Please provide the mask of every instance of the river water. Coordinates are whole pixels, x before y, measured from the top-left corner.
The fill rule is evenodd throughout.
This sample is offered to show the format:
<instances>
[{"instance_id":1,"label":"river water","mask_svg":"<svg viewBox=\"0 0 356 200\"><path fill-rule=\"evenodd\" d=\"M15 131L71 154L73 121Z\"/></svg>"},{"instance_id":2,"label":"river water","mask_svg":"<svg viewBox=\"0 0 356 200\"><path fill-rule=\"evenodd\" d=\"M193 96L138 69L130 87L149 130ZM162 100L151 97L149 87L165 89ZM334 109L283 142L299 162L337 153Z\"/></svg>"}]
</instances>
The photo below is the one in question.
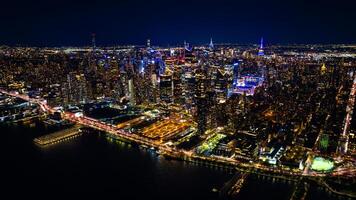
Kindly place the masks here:
<instances>
[{"instance_id":1,"label":"river water","mask_svg":"<svg viewBox=\"0 0 356 200\"><path fill-rule=\"evenodd\" d=\"M0 145L2 158L1 167L2 194L10 195L14 198L19 197L50 199L54 197L78 197L82 199L95 197L101 199L218 199L218 193L213 192L213 188L220 188L232 177L234 172L227 170L174 160L167 160L149 150L142 149L120 141L112 141L106 138L104 134L88 134L44 148L38 147L32 142L34 138L54 131L39 125L32 127L21 125L0 125L1 139ZM251 176L242 190L238 199L289 199L293 190L293 185L284 183L274 182ZM309 197L313 199L319 197L318 195ZM323 196L323 199L331 198Z\"/></svg>"}]
</instances>

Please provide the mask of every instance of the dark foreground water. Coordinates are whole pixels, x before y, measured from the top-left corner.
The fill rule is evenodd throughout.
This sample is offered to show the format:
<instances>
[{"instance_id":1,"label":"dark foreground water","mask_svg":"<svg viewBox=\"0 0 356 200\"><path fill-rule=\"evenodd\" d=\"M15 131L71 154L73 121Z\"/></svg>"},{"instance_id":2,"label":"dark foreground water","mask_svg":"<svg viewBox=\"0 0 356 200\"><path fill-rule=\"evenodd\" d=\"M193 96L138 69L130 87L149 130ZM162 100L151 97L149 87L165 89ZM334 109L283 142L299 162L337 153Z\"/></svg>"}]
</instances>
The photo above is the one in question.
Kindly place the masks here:
<instances>
[{"instance_id":1,"label":"dark foreground water","mask_svg":"<svg viewBox=\"0 0 356 200\"><path fill-rule=\"evenodd\" d=\"M225 170L172 160L167 160L149 151L121 142L108 140L104 135L94 134L89 134L42 149L33 144L33 138L50 132L41 126L32 127L0 125L1 138L0 142L1 158L1 178L0 195L11 195L12 198L1 198L5 199L14 199L18 197L49 199L64 197L70 199L76 197L80 199L92 198L103 199L218 199L218 194L212 191L213 188L219 188L233 176L232 172ZM289 199L293 189L292 185L251 177L241 192L239 199ZM324 195L322 199L331 199L333 198ZM310 199L318 198L320 195L313 195Z\"/></svg>"}]
</instances>

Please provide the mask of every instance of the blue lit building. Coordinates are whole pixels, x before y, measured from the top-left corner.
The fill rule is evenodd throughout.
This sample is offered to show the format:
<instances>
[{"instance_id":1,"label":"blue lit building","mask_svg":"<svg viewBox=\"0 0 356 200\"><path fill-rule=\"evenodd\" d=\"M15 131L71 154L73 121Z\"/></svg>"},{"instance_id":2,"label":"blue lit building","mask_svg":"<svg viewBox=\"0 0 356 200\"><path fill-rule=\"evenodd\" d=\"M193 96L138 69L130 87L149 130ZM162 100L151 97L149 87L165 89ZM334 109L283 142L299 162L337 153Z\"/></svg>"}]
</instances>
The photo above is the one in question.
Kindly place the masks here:
<instances>
[{"instance_id":1,"label":"blue lit building","mask_svg":"<svg viewBox=\"0 0 356 200\"><path fill-rule=\"evenodd\" d=\"M214 46L212 38L211 39L209 45L210 50L211 49L214 49Z\"/></svg>"},{"instance_id":2,"label":"blue lit building","mask_svg":"<svg viewBox=\"0 0 356 200\"><path fill-rule=\"evenodd\" d=\"M264 49L263 42L263 37L262 37L260 42L260 46L258 52L258 56L264 56L265 54L264 55L264 51L263 47Z\"/></svg>"}]
</instances>

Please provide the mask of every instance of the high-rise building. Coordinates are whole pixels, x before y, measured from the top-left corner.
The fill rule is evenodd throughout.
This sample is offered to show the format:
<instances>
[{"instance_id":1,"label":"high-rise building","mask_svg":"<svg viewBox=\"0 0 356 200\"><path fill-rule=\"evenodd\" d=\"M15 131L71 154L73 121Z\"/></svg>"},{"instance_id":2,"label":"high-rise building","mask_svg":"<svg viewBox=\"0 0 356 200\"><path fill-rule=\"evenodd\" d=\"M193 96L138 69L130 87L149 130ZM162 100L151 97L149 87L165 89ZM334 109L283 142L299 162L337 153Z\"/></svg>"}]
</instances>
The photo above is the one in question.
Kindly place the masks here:
<instances>
[{"instance_id":1,"label":"high-rise building","mask_svg":"<svg viewBox=\"0 0 356 200\"><path fill-rule=\"evenodd\" d=\"M207 84L206 77L205 75L201 73L197 73L195 76L196 80L196 92L195 97L196 101L197 113L198 133L200 134L204 134L207 129L207 114L208 110L207 103L206 92Z\"/></svg>"},{"instance_id":2,"label":"high-rise building","mask_svg":"<svg viewBox=\"0 0 356 200\"><path fill-rule=\"evenodd\" d=\"M128 84L128 88L130 104L133 105L137 104L136 103L135 94L135 88L133 80L133 78L131 78L130 80L129 78Z\"/></svg>"},{"instance_id":3,"label":"high-rise building","mask_svg":"<svg viewBox=\"0 0 356 200\"><path fill-rule=\"evenodd\" d=\"M217 125L217 115L219 111L218 112L217 107L216 92L214 91L208 91L206 92L206 96L207 114L206 112L207 128L210 129L215 128Z\"/></svg>"},{"instance_id":4,"label":"high-rise building","mask_svg":"<svg viewBox=\"0 0 356 200\"><path fill-rule=\"evenodd\" d=\"M187 63L193 63L195 58L194 54L193 53L193 47L190 46L189 43L185 43L184 46L185 44L184 53L184 58Z\"/></svg>"},{"instance_id":5,"label":"high-rise building","mask_svg":"<svg viewBox=\"0 0 356 200\"><path fill-rule=\"evenodd\" d=\"M212 38L211 39L209 45L210 50L211 49L214 49L214 46Z\"/></svg>"},{"instance_id":6,"label":"high-rise building","mask_svg":"<svg viewBox=\"0 0 356 200\"><path fill-rule=\"evenodd\" d=\"M228 90L227 86L228 86L227 78L225 77L225 73L224 69L218 69L216 73L216 76L214 82L215 82L215 86L216 98L219 103L221 103L226 102Z\"/></svg>"},{"instance_id":7,"label":"high-rise building","mask_svg":"<svg viewBox=\"0 0 356 200\"><path fill-rule=\"evenodd\" d=\"M88 99L87 84L84 74L80 74L70 73L67 76L67 80L63 87L62 92L65 98L63 103L66 104L74 104L83 103L87 102Z\"/></svg>"},{"instance_id":8,"label":"high-rise building","mask_svg":"<svg viewBox=\"0 0 356 200\"><path fill-rule=\"evenodd\" d=\"M156 103L157 102L158 90L157 76L154 72L152 75L151 73L150 80L151 90L149 94L148 95L149 100L148 98L148 100L153 103Z\"/></svg>"},{"instance_id":9,"label":"high-rise building","mask_svg":"<svg viewBox=\"0 0 356 200\"><path fill-rule=\"evenodd\" d=\"M189 47L189 42L188 44L185 40L184 43L184 49L188 49Z\"/></svg>"},{"instance_id":10,"label":"high-rise building","mask_svg":"<svg viewBox=\"0 0 356 200\"><path fill-rule=\"evenodd\" d=\"M170 74L163 74L165 75L160 75L159 90L160 88L160 97L161 101L165 102L166 103L170 103L172 102L173 92L173 86L172 75Z\"/></svg>"},{"instance_id":11,"label":"high-rise building","mask_svg":"<svg viewBox=\"0 0 356 200\"><path fill-rule=\"evenodd\" d=\"M190 71L187 71L183 76L183 93L182 93L184 100L184 104L187 110L191 113L192 113L192 109L191 109L195 103L195 97L196 83L194 73Z\"/></svg>"},{"instance_id":12,"label":"high-rise building","mask_svg":"<svg viewBox=\"0 0 356 200\"><path fill-rule=\"evenodd\" d=\"M233 64L233 84L235 85L236 84L239 77L239 70L240 72L239 67L239 63L237 62Z\"/></svg>"},{"instance_id":13,"label":"high-rise building","mask_svg":"<svg viewBox=\"0 0 356 200\"><path fill-rule=\"evenodd\" d=\"M173 99L174 103L182 104L184 102L183 95L182 96L183 92L182 78L183 72L182 67L178 65L174 65L173 78Z\"/></svg>"},{"instance_id":14,"label":"high-rise building","mask_svg":"<svg viewBox=\"0 0 356 200\"><path fill-rule=\"evenodd\" d=\"M151 40L149 39L147 39L147 44L146 44L149 49L151 46Z\"/></svg>"},{"instance_id":15,"label":"high-rise building","mask_svg":"<svg viewBox=\"0 0 356 200\"><path fill-rule=\"evenodd\" d=\"M94 52L96 48L96 37L95 39L96 35L95 33L92 33L92 48Z\"/></svg>"},{"instance_id":16,"label":"high-rise building","mask_svg":"<svg viewBox=\"0 0 356 200\"><path fill-rule=\"evenodd\" d=\"M258 51L258 56L264 56L265 54L264 53L263 38L263 36L260 41L260 45Z\"/></svg>"}]
</instances>

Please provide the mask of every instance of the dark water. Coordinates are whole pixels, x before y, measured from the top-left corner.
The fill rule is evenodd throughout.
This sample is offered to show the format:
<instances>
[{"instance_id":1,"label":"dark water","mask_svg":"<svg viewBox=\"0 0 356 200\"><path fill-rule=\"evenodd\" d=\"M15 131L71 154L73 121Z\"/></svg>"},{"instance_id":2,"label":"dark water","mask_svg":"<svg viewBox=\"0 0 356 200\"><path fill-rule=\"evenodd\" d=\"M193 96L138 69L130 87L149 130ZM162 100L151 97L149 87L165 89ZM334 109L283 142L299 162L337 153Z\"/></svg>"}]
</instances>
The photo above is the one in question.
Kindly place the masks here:
<instances>
[{"instance_id":1,"label":"dark water","mask_svg":"<svg viewBox=\"0 0 356 200\"><path fill-rule=\"evenodd\" d=\"M17 197L25 197L29 199L36 197L47 199L64 197L69 198L78 197L82 199L88 198L111 199L218 199L218 194L213 192L213 188L219 188L233 176L232 172L225 170L172 160L167 160L156 155L148 150L144 150L119 141L110 141L104 135L94 134L89 134L42 149L32 143L33 138L50 132L43 127L37 126L32 128L20 126L10 126L0 125L1 139L0 143L1 153L1 195L11 195L13 199ZM268 180L263 180L251 177L241 192L239 199L289 199L293 188L291 185L273 182Z\"/></svg>"}]
</instances>

